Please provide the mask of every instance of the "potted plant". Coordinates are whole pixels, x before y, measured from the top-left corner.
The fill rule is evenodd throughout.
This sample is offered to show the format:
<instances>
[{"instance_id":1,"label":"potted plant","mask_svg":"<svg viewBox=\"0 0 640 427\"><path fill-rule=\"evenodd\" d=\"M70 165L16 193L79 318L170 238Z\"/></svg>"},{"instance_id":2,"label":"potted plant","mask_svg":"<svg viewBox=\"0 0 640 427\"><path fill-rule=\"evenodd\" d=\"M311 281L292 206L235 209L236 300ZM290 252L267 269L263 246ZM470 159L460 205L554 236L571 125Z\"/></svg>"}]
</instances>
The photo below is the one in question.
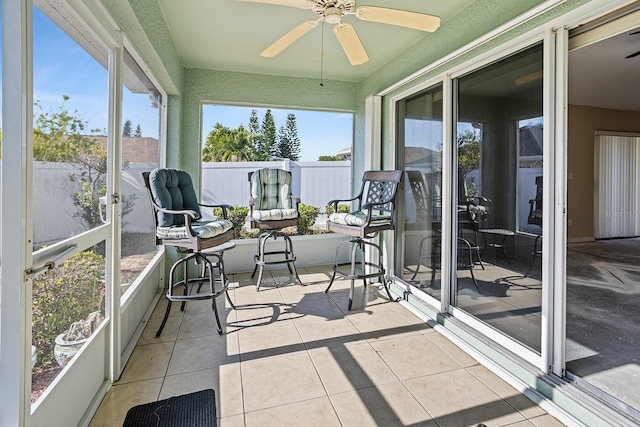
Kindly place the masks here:
<instances>
[{"instance_id":1,"label":"potted plant","mask_svg":"<svg viewBox=\"0 0 640 427\"><path fill-rule=\"evenodd\" d=\"M71 257L58 267L35 279L33 283L33 344L37 349L37 356L36 367L46 368L52 365L57 365L54 355L54 350L56 338L63 331L67 332L71 324L79 320L86 319L89 314L96 311L104 313L104 257L91 251L85 251Z\"/></svg>"},{"instance_id":2,"label":"potted plant","mask_svg":"<svg viewBox=\"0 0 640 427\"><path fill-rule=\"evenodd\" d=\"M102 322L105 318L100 311L96 311L89 314L86 319L74 322L70 326L68 330L58 335L55 339L54 356L60 367L64 368L80 349Z\"/></svg>"}]
</instances>

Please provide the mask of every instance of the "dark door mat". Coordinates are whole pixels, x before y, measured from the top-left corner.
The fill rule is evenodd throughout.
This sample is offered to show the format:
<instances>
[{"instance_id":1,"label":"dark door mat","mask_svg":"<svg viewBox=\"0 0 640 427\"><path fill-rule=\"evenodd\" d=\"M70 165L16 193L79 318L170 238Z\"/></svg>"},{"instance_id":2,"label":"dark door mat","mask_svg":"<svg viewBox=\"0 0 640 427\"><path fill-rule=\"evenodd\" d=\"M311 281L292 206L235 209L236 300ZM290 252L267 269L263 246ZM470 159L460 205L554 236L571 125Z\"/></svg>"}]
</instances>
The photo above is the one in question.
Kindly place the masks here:
<instances>
[{"instance_id":1,"label":"dark door mat","mask_svg":"<svg viewBox=\"0 0 640 427\"><path fill-rule=\"evenodd\" d=\"M160 427L217 427L215 395L213 388L170 398L133 407L128 411L124 422L123 427L145 427L149 426Z\"/></svg>"}]
</instances>

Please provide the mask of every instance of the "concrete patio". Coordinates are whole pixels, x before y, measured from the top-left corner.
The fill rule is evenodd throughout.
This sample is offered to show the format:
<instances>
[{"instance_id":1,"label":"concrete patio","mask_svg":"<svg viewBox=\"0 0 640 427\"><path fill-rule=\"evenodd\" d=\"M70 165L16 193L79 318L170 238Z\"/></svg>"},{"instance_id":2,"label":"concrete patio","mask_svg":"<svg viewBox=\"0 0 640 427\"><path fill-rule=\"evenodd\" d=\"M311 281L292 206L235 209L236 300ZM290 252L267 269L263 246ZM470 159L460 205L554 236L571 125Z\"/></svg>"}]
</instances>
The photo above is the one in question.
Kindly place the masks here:
<instances>
[{"instance_id":1,"label":"concrete patio","mask_svg":"<svg viewBox=\"0 0 640 427\"><path fill-rule=\"evenodd\" d=\"M209 301L191 302L183 313L175 303L162 337L154 338L166 306L164 298L160 299L119 381L111 387L91 423L92 427L121 425L129 408L144 403L208 388L215 389L218 421L221 426L401 425L450 426L559 426L563 425L398 303L390 302L372 285L366 290L358 282L353 311L347 312L349 281L337 280L328 294L323 293L331 276L331 266L297 268L305 287L295 284L286 270L270 270L258 293L248 273L230 275L231 297L239 307L235 311L226 306L226 335L218 336Z\"/></svg>"}]
</instances>

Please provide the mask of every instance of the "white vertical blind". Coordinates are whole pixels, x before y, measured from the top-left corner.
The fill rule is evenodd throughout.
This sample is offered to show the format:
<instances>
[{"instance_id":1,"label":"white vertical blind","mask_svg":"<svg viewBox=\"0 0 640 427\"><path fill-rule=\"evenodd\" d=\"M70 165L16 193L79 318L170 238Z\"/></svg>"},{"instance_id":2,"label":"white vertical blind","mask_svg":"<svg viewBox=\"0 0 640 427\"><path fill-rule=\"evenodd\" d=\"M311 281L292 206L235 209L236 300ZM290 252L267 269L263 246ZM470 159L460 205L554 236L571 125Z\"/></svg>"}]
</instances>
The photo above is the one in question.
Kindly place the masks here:
<instances>
[{"instance_id":1,"label":"white vertical blind","mask_svg":"<svg viewBox=\"0 0 640 427\"><path fill-rule=\"evenodd\" d=\"M640 235L640 196L638 192L638 185L640 162L640 134L621 132L615 132L595 131L595 152L594 213L594 234L597 239L610 238L631 237Z\"/></svg>"}]
</instances>

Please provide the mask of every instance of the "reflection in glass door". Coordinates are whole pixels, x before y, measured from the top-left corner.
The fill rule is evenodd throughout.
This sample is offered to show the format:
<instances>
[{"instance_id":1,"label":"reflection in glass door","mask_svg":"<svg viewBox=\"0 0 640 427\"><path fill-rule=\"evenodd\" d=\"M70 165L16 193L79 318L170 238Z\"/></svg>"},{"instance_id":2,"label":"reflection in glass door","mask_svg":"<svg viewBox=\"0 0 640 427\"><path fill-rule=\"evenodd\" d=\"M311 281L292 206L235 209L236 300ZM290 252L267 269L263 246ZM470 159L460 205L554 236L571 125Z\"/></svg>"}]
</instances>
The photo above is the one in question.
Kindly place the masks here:
<instances>
[{"instance_id":1,"label":"reflection in glass door","mask_svg":"<svg viewBox=\"0 0 640 427\"><path fill-rule=\"evenodd\" d=\"M398 259L400 265L397 269L400 278L437 299L440 299L441 281L440 268L441 262L440 237L442 214L442 143L443 139L442 104L442 85L435 87L398 102L398 136L399 168L404 168L404 214L403 231L400 235L402 252Z\"/></svg>"},{"instance_id":2,"label":"reflection in glass door","mask_svg":"<svg viewBox=\"0 0 640 427\"><path fill-rule=\"evenodd\" d=\"M542 299L540 246L541 242L542 182L543 48L540 44L454 80L456 99L457 169L454 173L457 191L456 208L457 256L453 303L460 309L538 353L541 347L541 305Z\"/></svg>"}]
</instances>

